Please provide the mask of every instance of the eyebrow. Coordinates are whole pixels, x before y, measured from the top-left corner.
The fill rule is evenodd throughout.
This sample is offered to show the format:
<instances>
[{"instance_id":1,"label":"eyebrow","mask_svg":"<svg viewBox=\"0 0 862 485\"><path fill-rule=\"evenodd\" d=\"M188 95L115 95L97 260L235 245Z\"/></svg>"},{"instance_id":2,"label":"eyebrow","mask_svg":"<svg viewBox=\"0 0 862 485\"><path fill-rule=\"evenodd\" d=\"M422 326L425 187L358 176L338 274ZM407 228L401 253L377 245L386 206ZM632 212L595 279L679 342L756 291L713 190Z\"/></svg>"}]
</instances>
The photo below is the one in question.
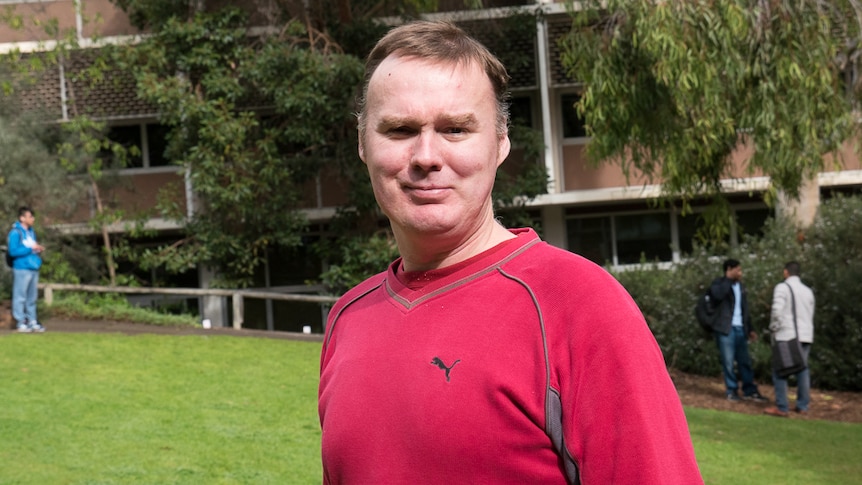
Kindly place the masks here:
<instances>
[{"instance_id":1,"label":"eyebrow","mask_svg":"<svg viewBox=\"0 0 862 485\"><path fill-rule=\"evenodd\" d=\"M476 116L472 113L467 113L451 116L445 115L435 119L435 124L439 124L461 126L470 126L478 124ZM384 131L388 129L403 126L412 126L416 124L415 119L410 117L392 116L383 116L376 125L377 131Z\"/></svg>"}]
</instances>

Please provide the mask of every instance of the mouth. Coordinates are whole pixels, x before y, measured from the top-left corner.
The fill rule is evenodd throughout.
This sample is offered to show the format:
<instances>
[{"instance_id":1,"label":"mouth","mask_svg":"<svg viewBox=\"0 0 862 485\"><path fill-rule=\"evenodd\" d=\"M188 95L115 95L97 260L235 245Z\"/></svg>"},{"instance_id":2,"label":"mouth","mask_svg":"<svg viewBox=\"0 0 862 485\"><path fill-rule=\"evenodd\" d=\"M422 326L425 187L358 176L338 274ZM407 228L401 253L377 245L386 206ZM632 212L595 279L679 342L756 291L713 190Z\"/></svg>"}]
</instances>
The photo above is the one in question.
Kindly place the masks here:
<instances>
[{"instance_id":1,"label":"mouth","mask_svg":"<svg viewBox=\"0 0 862 485\"><path fill-rule=\"evenodd\" d=\"M448 187L433 185L407 185L402 188L408 196L414 200L430 202L438 201L444 197L450 189Z\"/></svg>"}]
</instances>

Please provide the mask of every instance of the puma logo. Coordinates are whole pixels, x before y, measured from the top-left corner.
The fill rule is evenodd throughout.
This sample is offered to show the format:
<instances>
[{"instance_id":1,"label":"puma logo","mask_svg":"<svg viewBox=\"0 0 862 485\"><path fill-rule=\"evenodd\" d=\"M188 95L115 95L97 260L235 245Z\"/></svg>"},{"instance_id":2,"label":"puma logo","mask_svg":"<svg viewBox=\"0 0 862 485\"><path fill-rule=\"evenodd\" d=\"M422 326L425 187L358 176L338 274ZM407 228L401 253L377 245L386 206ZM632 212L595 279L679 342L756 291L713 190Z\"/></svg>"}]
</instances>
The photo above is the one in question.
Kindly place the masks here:
<instances>
[{"instance_id":1,"label":"puma logo","mask_svg":"<svg viewBox=\"0 0 862 485\"><path fill-rule=\"evenodd\" d=\"M434 357L430 363L430 364L435 365L443 371L444 369L447 382L451 381L450 380L450 372L453 367L461 360L459 359L455 360L451 366L447 366L439 357Z\"/></svg>"}]
</instances>

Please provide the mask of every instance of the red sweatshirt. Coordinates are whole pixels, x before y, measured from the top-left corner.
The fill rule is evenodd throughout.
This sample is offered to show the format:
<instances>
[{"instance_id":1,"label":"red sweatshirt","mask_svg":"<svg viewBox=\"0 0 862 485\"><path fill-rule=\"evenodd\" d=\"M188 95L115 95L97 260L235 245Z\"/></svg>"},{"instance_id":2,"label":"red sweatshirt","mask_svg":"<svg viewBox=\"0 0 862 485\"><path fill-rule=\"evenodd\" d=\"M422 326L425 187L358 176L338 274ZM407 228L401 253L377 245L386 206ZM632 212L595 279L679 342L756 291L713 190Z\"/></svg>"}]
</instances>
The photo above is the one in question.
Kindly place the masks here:
<instances>
[{"instance_id":1,"label":"red sweatshirt","mask_svg":"<svg viewBox=\"0 0 862 485\"><path fill-rule=\"evenodd\" d=\"M583 258L542 242L532 230L514 230L516 237L466 261L443 269L425 272L399 273L400 260L345 294L330 311L322 354L319 400L325 484L576 484L702 484L682 408L658 347L637 306L623 288L606 271Z\"/></svg>"}]
</instances>

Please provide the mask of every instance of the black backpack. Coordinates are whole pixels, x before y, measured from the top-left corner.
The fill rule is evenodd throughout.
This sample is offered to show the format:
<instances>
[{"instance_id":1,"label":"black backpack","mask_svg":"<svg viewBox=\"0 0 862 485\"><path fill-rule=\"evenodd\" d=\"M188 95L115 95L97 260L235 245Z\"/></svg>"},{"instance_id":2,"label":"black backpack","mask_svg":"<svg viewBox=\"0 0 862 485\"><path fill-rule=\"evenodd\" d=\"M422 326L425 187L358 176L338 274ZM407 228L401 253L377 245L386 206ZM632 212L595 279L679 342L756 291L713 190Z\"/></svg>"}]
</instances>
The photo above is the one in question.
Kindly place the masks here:
<instances>
[{"instance_id":1,"label":"black backpack","mask_svg":"<svg viewBox=\"0 0 862 485\"><path fill-rule=\"evenodd\" d=\"M10 255L8 247L6 249L5 255L5 259L7 267L12 268L13 264L15 258ZM21 234L23 240L23 233L20 228L16 228Z\"/></svg>"},{"instance_id":2,"label":"black backpack","mask_svg":"<svg viewBox=\"0 0 862 485\"><path fill-rule=\"evenodd\" d=\"M714 328L714 323L718 314L718 309L712 300L709 294L709 290L708 290L698 298L695 308L695 315L698 322L704 330L712 331Z\"/></svg>"}]
</instances>

